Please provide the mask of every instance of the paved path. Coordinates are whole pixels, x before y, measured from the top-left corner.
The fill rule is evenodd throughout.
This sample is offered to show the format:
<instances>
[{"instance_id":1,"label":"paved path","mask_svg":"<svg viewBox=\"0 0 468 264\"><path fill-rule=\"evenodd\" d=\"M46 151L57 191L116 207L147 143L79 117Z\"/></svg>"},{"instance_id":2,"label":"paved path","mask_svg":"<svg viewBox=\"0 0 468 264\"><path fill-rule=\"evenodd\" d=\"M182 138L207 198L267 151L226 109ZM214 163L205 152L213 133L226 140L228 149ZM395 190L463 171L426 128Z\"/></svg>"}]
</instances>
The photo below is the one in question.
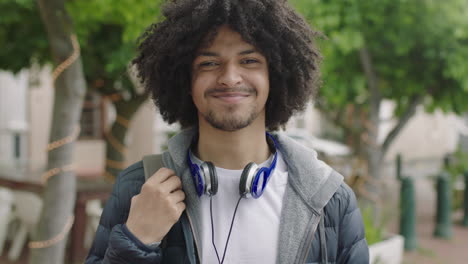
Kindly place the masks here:
<instances>
[{"instance_id":1,"label":"paved path","mask_svg":"<svg viewBox=\"0 0 468 264\"><path fill-rule=\"evenodd\" d=\"M405 253L403 264L468 264L468 227L462 227L459 223L463 217L460 211L453 214L454 223L453 228L453 238L449 240L437 239L432 236L434 230L435 224L436 192L432 181L426 178L420 178L415 181L417 204L417 229L418 249L413 252ZM390 229L393 233L398 231L398 225L396 220L390 225Z\"/></svg>"},{"instance_id":2,"label":"paved path","mask_svg":"<svg viewBox=\"0 0 468 264\"><path fill-rule=\"evenodd\" d=\"M434 189L433 182L425 178L418 178L415 182L417 201L417 232L419 247L415 252L405 253L403 264L468 264L468 228L462 227L458 224L454 224L453 229L454 237L450 240L435 239L432 235L434 228L435 205L436 195ZM398 182L391 182L391 193L396 194L392 196L392 206L397 208L398 200L398 192L399 188ZM0 256L0 264L27 264L27 254L25 249L20 261L16 262L8 262L4 256ZM398 232L398 220L396 216L389 225L389 232ZM463 218L459 212L454 214L454 222L458 222Z\"/></svg>"}]
</instances>

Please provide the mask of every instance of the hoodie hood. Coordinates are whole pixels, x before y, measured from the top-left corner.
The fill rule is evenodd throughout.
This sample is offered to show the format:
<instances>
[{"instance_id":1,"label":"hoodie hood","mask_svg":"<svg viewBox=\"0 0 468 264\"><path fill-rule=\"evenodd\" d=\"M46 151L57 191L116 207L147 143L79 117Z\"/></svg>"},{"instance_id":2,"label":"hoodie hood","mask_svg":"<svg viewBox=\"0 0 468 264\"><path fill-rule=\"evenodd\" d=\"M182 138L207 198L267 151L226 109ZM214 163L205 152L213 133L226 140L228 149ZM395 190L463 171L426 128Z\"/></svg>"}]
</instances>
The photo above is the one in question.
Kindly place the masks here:
<instances>
[{"instance_id":1,"label":"hoodie hood","mask_svg":"<svg viewBox=\"0 0 468 264\"><path fill-rule=\"evenodd\" d=\"M317 158L317 152L302 145L283 133L271 133L278 143L278 149L281 153L288 169L288 182L284 196L280 224L277 263L304 263L324 208L343 182L343 177L322 161ZM187 215L192 225L195 242L198 244L200 220L200 202L196 192L191 174L187 164L187 153L193 139L197 132L196 127L182 131L169 140L168 151L163 154L163 161L166 166L174 170L181 179L183 188L186 195Z\"/></svg>"}]
</instances>

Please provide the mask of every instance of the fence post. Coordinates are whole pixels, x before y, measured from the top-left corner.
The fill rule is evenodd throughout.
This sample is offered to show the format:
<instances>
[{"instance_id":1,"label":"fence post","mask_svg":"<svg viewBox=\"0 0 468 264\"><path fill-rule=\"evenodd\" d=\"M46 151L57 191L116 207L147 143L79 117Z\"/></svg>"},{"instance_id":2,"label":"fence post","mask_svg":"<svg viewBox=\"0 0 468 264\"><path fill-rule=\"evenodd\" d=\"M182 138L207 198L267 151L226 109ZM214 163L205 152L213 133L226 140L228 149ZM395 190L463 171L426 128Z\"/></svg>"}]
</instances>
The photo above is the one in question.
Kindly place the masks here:
<instances>
[{"instance_id":1,"label":"fence post","mask_svg":"<svg viewBox=\"0 0 468 264\"><path fill-rule=\"evenodd\" d=\"M468 227L468 169L466 172L465 170L464 177L465 186L464 191L464 216L462 224L463 226Z\"/></svg>"},{"instance_id":2,"label":"fence post","mask_svg":"<svg viewBox=\"0 0 468 264\"><path fill-rule=\"evenodd\" d=\"M400 234L405 238L404 242L404 246L406 251L411 251L417 248L416 229L416 204L415 197L414 180L410 177L403 177L401 171L401 154L398 154L396 162L397 170L397 179L401 181L400 200Z\"/></svg>"},{"instance_id":3,"label":"fence post","mask_svg":"<svg viewBox=\"0 0 468 264\"><path fill-rule=\"evenodd\" d=\"M402 156L401 154L397 154L396 161L396 169L397 179L400 180L402 179L401 172L402 168L401 170L402 164L401 166L402 161L400 160L402 160Z\"/></svg>"},{"instance_id":4,"label":"fence post","mask_svg":"<svg viewBox=\"0 0 468 264\"><path fill-rule=\"evenodd\" d=\"M450 176L447 171L443 171L437 178L437 202L436 223L436 227L434 232L434 236L437 237L448 239L452 237L452 223L451 219L452 203L452 194L450 184Z\"/></svg>"}]
</instances>

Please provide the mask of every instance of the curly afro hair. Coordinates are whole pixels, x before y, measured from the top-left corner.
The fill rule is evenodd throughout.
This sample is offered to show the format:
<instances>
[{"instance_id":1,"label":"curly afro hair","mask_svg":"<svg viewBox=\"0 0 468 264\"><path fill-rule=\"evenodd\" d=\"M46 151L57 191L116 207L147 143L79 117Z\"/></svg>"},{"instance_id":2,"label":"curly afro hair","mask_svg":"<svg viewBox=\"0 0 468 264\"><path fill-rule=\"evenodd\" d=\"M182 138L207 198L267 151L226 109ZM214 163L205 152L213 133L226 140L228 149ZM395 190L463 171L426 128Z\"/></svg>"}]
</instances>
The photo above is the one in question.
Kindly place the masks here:
<instances>
[{"instance_id":1,"label":"curly afro hair","mask_svg":"<svg viewBox=\"0 0 468 264\"><path fill-rule=\"evenodd\" d=\"M198 125L197 110L190 95L192 63L199 46L215 38L217 28L223 25L227 25L242 36L244 40L257 48L267 58L270 81L270 91L266 106L266 127L270 130L276 130L284 126L293 114L304 109L307 103L315 93L319 85L319 65L321 57L312 40L318 33L312 30L304 19L284 0L173 0L167 2L162 9L164 20L149 26L140 38L139 54L133 61L137 68L145 89L151 93L155 104L159 109L165 121L169 123L179 122L183 128Z\"/></svg>"}]
</instances>

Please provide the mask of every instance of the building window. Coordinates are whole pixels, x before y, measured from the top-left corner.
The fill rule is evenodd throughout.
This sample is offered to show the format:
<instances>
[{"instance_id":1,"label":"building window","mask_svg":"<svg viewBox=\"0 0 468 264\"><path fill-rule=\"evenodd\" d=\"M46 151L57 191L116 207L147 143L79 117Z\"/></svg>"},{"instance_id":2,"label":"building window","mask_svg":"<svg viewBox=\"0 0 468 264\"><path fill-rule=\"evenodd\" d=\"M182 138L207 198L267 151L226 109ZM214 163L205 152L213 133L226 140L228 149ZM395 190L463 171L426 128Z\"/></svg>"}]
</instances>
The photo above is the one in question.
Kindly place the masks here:
<instances>
[{"instance_id":1,"label":"building window","mask_svg":"<svg viewBox=\"0 0 468 264\"><path fill-rule=\"evenodd\" d=\"M21 139L20 134L16 133L14 135L14 158L18 160L21 158Z\"/></svg>"},{"instance_id":2,"label":"building window","mask_svg":"<svg viewBox=\"0 0 468 264\"><path fill-rule=\"evenodd\" d=\"M80 139L102 139L104 132L104 106L102 98L99 94L91 92L87 92L83 105L80 123L81 126Z\"/></svg>"}]
</instances>

